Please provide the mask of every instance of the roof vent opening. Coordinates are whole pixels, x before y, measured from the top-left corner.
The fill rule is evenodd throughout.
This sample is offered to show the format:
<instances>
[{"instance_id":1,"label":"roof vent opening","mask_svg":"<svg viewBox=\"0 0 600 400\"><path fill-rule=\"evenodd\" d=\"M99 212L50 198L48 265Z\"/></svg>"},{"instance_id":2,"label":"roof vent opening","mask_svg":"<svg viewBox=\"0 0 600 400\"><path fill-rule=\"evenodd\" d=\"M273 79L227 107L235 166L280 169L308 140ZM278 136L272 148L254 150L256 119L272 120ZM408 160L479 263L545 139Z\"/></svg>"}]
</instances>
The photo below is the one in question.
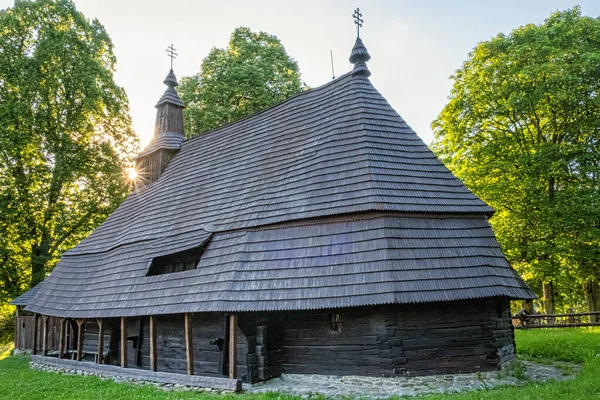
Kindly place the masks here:
<instances>
[{"instance_id":1,"label":"roof vent opening","mask_svg":"<svg viewBox=\"0 0 600 400\"><path fill-rule=\"evenodd\" d=\"M146 276L152 276L192 270L197 267L208 243L207 241L201 245L194 248L163 256L156 257L153 259Z\"/></svg>"}]
</instances>

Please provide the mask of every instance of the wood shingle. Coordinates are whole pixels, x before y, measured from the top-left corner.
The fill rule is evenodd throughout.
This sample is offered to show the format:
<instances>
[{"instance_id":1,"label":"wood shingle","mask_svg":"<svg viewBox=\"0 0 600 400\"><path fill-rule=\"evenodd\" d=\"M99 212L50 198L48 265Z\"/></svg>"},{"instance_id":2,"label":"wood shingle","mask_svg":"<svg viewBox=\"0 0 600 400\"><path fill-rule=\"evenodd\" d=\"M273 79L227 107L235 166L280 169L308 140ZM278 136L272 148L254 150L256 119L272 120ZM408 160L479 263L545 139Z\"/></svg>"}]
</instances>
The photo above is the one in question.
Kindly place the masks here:
<instances>
[{"instance_id":1,"label":"wood shingle","mask_svg":"<svg viewBox=\"0 0 600 400\"><path fill-rule=\"evenodd\" d=\"M157 181L134 191L116 211L87 238L65 255L26 309L48 315L75 318L131 316L193 312L322 309L380 304L433 302L495 297L530 299L536 297L506 261L487 220L494 211L452 175L372 85L365 75L349 73L319 88L312 89L250 117L185 141ZM208 243L196 270L147 277L152 259L200 246Z\"/></svg>"}]
</instances>

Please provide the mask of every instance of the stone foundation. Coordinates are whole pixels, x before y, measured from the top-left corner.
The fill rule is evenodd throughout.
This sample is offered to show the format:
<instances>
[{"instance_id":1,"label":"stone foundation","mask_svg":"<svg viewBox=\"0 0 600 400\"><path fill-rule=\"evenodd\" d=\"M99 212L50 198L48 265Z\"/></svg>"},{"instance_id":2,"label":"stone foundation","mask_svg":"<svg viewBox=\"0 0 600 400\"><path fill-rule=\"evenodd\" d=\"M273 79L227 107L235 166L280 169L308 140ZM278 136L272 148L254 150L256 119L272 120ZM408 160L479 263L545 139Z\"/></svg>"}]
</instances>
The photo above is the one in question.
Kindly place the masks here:
<instances>
[{"instance_id":1,"label":"stone foundation","mask_svg":"<svg viewBox=\"0 0 600 400\"><path fill-rule=\"evenodd\" d=\"M30 367L39 370L73 375L94 376L104 379L109 379L119 382L126 382L140 384L148 384L168 389L174 389L219 392L237 392L241 390L242 384L240 380L224 378L156 372L138 369L126 368L100 364L33 355L31 358Z\"/></svg>"},{"instance_id":2,"label":"stone foundation","mask_svg":"<svg viewBox=\"0 0 600 400\"><path fill-rule=\"evenodd\" d=\"M349 398L382 399L392 397L419 396L445 393L449 394L477 390L487 390L504 386L519 386L534 382L545 382L549 380L561 380L572 379L582 366L564 363L564 369L530 362L516 360L512 362L507 362L501 371L491 371L462 374L452 374L406 377L407 376L386 378L379 377L316 375L284 374L280 377L244 389L252 393L278 392L286 394L307 397L316 393L330 398Z\"/></svg>"}]
</instances>

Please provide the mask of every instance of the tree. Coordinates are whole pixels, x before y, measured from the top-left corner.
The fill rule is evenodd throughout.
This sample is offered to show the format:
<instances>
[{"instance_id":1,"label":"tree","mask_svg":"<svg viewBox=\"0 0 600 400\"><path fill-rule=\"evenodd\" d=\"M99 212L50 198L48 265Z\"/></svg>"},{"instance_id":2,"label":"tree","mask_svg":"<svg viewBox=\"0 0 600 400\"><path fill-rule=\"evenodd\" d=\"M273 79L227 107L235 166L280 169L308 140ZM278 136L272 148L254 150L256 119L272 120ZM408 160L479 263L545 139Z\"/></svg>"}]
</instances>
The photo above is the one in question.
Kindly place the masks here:
<instances>
[{"instance_id":1,"label":"tree","mask_svg":"<svg viewBox=\"0 0 600 400\"><path fill-rule=\"evenodd\" d=\"M435 133L434 149L450 169L477 194L498 211L491 221L507 256L542 298L547 312L554 310L555 302L577 306L582 302L581 289L584 285L592 295L600 280L600 184L600 19L582 16L579 8L553 13L542 25L527 25L478 45L453 77L454 83L448 103L432 125ZM577 296L572 293L573 285L578 285Z\"/></svg>"},{"instance_id":2,"label":"tree","mask_svg":"<svg viewBox=\"0 0 600 400\"><path fill-rule=\"evenodd\" d=\"M0 300L9 299L42 280L55 264L59 255L90 233L122 200L129 190L123 171L137 145L137 139L131 129L126 93L113 80L115 61L112 43L103 26L96 20L87 20L70 0L38 0L34 1L16 1L14 7L0 11L0 178Z\"/></svg>"},{"instance_id":3,"label":"tree","mask_svg":"<svg viewBox=\"0 0 600 400\"><path fill-rule=\"evenodd\" d=\"M278 38L263 32L254 33L247 28L239 27L232 33L227 49L213 48L203 61L198 74L183 78L178 91L187 108L184 112L185 130L188 136L210 130L227 123L233 122L281 101L303 90L305 86L301 80L297 63L289 57Z\"/></svg>"}]
</instances>

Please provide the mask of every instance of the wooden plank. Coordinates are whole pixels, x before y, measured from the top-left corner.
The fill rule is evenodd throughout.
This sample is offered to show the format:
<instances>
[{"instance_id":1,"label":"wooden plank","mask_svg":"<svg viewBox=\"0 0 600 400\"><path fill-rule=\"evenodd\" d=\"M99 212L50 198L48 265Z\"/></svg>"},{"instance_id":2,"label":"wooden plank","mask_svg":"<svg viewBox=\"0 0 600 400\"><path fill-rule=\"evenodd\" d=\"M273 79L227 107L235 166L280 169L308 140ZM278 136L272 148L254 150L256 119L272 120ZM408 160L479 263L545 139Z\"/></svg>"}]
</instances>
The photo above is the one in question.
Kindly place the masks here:
<instances>
[{"instance_id":1,"label":"wooden plank","mask_svg":"<svg viewBox=\"0 0 600 400\"><path fill-rule=\"evenodd\" d=\"M42 319L42 323L43 323L42 327L43 331L42 336L42 355L46 356L48 353L48 316L43 314Z\"/></svg>"},{"instance_id":2,"label":"wooden plank","mask_svg":"<svg viewBox=\"0 0 600 400\"><path fill-rule=\"evenodd\" d=\"M236 379L237 353L237 314L230 314L229 319L230 320L229 327L229 379Z\"/></svg>"},{"instance_id":3,"label":"wooden plank","mask_svg":"<svg viewBox=\"0 0 600 400\"><path fill-rule=\"evenodd\" d=\"M511 319L535 319L551 317L568 317L589 316L600 315L600 311L593 311L595 312L574 313L552 314L528 314L520 316L515 316Z\"/></svg>"},{"instance_id":4,"label":"wooden plank","mask_svg":"<svg viewBox=\"0 0 600 400\"><path fill-rule=\"evenodd\" d=\"M121 317L120 338L120 351L121 367L127 368L127 317Z\"/></svg>"},{"instance_id":5,"label":"wooden plank","mask_svg":"<svg viewBox=\"0 0 600 400\"><path fill-rule=\"evenodd\" d=\"M186 348L186 353L187 375L194 375L194 368L193 345L192 318L192 313L185 313L184 316L185 338Z\"/></svg>"},{"instance_id":6,"label":"wooden plank","mask_svg":"<svg viewBox=\"0 0 600 400\"><path fill-rule=\"evenodd\" d=\"M58 358L61 359L63 358L66 351L65 352L66 331L66 325L67 323L66 319L62 318L58 321L60 321L59 345L59 351Z\"/></svg>"},{"instance_id":7,"label":"wooden plank","mask_svg":"<svg viewBox=\"0 0 600 400\"><path fill-rule=\"evenodd\" d=\"M522 326L515 326L514 329L524 329L547 328L559 328L580 327L587 327L600 326L600 323L580 323L562 324L558 324L529 324Z\"/></svg>"},{"instance_id":8,"label":"wooden plank","mask_svg":"<svg viewBox=\"0 0 600 400\"><path fill-rule=\"evenodd\" d=\"M39 314L34 314L33 321L33 337L32 350L32 354L35 355L37 354L37 337Z\"/></svg>"},{"instance_id":9,"label":"wooden plank","mask_svg":"<svg viewBox=\"0 0 600 400\"><path fill-rule=\"evenodd\" d=\"M149 323L150 349L150 371L157 371L157 346L156 323L156 317L152 315L149 317L150 325Z\"/></svg>"},{"instance_id":10,"label":"wooden plank","mask_svg":"<svg viewBox=\"0 0 600 400\"><path fill-rule=\"evenodd\" d=\"M102 364L104 363L103 357L104 349L103 319L98 317L97 321L99 333L98 334L98 340L97 357L96 359L97 363Z\"/></svg>"},{"instance_id":11,"label":"wooden plank","mask_svg":"<svg viewBox=\"0 0 600 400\"><path fill-rule=\"evenodd\" d=\"M84 333L84 329L83 325L85 321L85 319L77 319L76 321L78 326L77 333L77 350L76 357L77 361L81 361L83 357L83 347Z\"/></svg>"}]
</instances>

